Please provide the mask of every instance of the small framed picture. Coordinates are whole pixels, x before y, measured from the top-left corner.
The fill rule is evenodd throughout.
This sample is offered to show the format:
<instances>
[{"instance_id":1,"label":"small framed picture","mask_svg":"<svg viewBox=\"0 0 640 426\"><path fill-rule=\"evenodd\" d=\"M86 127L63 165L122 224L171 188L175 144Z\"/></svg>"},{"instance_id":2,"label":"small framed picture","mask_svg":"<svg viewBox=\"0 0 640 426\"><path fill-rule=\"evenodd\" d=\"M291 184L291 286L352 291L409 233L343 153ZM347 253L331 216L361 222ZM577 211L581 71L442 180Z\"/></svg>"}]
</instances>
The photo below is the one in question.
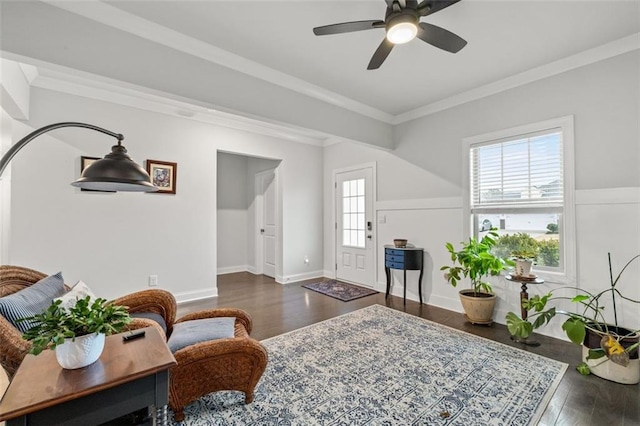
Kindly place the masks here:
<instances>
[{"instance_id":1,"label":"small framed picture","mask_svg":"<svg viewBox=\"0 0 640 426\"><path fill-rule=\"evenodd\" d=\"M80 170L81 174L86 168L94 162L101 159L102 158L95 157L81 156L81 165Z\"/></svg>"},{"instance_id":2,"label":"small framed picture","mask_svg":"<svg viewBox=\"0 0 640 426\"><path fill-rule=\"evenodd\" d=\"M95 157L81 156L80 174L81 173L82 174L86 168L94 162L102 159L98 157ZM87 189L81 188L81 191L92 192L116 192L114 191L104 191Z\"/></svg>"},{"instance_id":3,"label":"small framed picture","mask_svg":"<svg viewBox=\"0 0 640 426\"><path fill-rule=\"evenodd\" d=\"M168 162L153 160L146 160L146 169L150 176L152 185L153 185L159 189L156 193L176 194L177 163Z\"/></svg>"}]
</instances>

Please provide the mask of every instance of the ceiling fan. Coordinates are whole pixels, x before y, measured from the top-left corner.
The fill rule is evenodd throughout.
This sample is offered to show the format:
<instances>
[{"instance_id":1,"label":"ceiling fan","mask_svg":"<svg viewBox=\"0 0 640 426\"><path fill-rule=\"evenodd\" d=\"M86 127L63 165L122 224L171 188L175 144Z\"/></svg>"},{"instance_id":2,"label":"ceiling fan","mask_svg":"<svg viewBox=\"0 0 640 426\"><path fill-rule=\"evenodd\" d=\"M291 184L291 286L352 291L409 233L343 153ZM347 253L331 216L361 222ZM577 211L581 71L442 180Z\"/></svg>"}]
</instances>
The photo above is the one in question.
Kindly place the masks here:
<instances>
[{"instance_id":1,"label":"ceiling fan","mask_svg":"<svg viewBox=\"0 0 640 426\"><path fill-rule=\"evenodd\" d=\"M468 43L457 35L443 28L424 22L419 22L420 18L430 15L456 3L461 0L425 0L420 3L416 0L385 0L387 7L384 21L378 20L357 21L341 23L317 27L312 30L316 36L351 32L381 28L386 29L386 36L373 55L368 65L367 70L378 69L390 53L395 44L407 43L416 37L429 44L452 53L456 53Z\"/></svg>"}]
</instances>

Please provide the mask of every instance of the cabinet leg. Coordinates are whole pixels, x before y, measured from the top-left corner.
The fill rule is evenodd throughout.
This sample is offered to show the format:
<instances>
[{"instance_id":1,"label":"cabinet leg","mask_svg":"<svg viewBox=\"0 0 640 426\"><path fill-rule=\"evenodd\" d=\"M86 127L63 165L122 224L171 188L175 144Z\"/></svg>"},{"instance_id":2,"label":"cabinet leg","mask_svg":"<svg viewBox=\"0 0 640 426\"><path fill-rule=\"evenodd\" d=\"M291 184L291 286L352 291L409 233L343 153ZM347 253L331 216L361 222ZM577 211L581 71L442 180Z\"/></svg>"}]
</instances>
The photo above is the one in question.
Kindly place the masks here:
<instances>
[{"instance_id":1,"label":"cabinet leg","mask_svg":"<svg viewBox=\"0 0 640 426\"><path fill-rule=\"evenodd\" d=\"M423 304L422 293L422 284L423 272L423 268L421 265L419 278L418 282L419 296L420 304Z\"/></svg>"},{"instance_id":2,"label":"cabinet leg","mask_svg":"<svg viewBox=\"0 0 640 426\"><path fill-rule=\"evenodd\" d=\"M386 279L386 296L384 297L388 298L390 293L390 287L391 281L390 272L390 268L385 267Z\"/></svg>"},{"instance_id":3,"label":"cabinet leg","mask_svg":"<svg viewBox=\"0 0 640 426\"><path fill-rule=\"evenodd\" d=\"M406 305L406 285L406 269L403 269L404 289L403 287L403 304Z\"/></svg>"}]
</instances>

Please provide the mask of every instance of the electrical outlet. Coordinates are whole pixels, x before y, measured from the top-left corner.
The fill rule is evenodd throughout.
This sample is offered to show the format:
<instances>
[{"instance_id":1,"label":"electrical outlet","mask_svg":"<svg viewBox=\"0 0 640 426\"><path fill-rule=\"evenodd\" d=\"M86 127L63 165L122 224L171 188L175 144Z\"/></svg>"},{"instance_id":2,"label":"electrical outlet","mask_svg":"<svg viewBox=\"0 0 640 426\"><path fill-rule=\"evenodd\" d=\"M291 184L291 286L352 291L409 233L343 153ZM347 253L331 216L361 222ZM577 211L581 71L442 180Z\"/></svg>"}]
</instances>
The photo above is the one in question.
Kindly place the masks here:
<instances>
[{"instance_id":1,"label":"electrical outlet","mask_svg":"<svg viewBox=\"0 0 640 426\"><path fill-rule=\"evenodd\" d=\"M150 275L148 280L148 284L150 287L157 286L158 284L158 275Z\"/></svg>"}]
</instances>

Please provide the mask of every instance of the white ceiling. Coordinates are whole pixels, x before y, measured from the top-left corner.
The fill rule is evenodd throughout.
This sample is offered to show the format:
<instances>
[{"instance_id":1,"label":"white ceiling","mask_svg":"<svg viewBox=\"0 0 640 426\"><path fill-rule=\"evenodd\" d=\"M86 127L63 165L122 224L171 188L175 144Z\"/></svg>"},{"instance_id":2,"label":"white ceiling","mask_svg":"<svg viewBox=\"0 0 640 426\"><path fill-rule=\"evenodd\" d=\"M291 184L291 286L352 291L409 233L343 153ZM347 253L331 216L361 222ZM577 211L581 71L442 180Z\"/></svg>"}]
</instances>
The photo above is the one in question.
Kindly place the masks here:
<instances>
[{"instance_id":1,"label":"white ceiling","mask_svg":"<svg viewBox=\"0 0 640 426\"><path fill-rule=\"evenodd\" d=\"M382 29L319 37L312 33L312 27L354 20L383 19L386 6L384 0L336 1L250 1L235 0L231 1L108 1L109 5L252 61L395 116L531 69L640 32L640 1L600 1L554 0L541 1L519 0L490 1L486 0L464 0L430 16L421 19L452 31L468 41L468 45L456 55L442 51L416 39L408 44L396 46L380 70L366 71L371 56L385 35Z\"/></svg>"},{"instance_id":2,"label":"white ceiling","mask_svg":"<svg viewBox=\"0 0 640 426\"><path fill-rule=\"evenodd\" d=\"M386 148L393 148L393 125L616 55L640 49L640 0L463 0L422 20L452 31L467 40L467 46L456 54L447 53L419 40L396 46L380 69L369 71L365 68L385 34L382 29L318 37L311 30L317 26L357 20L383 19L386 8L385 0L118 0L24 0L18 1L0 0L0 51L3 57L39 67L40 75L33 85L79 93L72 85L96 82L113 102L115 92L128 96L127 87L144 97L143 104L148 105L150 95L161 110L188 117L217 117L255 121L316 140L355 140ZM74 76L79 79L53 83Z\"/></svg>"}]
</instances>

